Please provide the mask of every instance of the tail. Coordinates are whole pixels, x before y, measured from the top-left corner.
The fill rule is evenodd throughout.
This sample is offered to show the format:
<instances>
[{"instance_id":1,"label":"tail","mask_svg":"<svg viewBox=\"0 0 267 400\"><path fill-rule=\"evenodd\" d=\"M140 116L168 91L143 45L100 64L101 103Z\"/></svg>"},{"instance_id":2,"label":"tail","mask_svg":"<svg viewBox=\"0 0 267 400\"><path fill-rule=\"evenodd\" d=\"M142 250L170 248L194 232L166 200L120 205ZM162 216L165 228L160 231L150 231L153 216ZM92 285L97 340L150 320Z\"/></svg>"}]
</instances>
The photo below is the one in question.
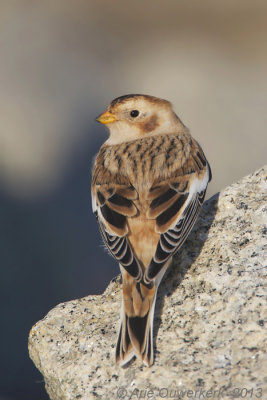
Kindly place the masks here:
<instances>
[{"instance_id":1,"label":"tail","mask_svg":"<svg viewBox=\"0 0 267 400\"><path fill-rule=\"evenodd\" d=\"M123 292L122 309L121 322L116 350L116 361L120 366L124 366L126 364L135 356L143 361L146 366L151 366L153 363L153 326L154 312L157 289L154 283L147 285L143 283L137 282L132 278L125 279L125 275L123 278Z\"/></svg>"}]
</instances>

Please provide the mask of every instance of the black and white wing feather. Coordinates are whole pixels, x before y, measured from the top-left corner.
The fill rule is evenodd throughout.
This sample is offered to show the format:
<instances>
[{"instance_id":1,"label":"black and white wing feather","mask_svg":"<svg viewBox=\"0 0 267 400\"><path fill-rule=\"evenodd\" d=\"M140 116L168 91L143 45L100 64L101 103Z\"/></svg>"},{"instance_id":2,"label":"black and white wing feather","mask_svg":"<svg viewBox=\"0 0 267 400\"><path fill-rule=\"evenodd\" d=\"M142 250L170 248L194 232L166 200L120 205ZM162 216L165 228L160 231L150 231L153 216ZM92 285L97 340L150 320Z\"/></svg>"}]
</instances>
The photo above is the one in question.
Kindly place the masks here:
<instances>
[{"instance_id":1,"label":"black and white wing feather","mask_svg":"<svg viewBox=\"0 0 267 400\"><path fill-rule=\"evenodd\" d=\"M148 283L160 276L162 269L170 257L172 257L180 248L188 236L195 223L204 200L207 186L211 178L211 171L203 153L200 148L194 155L194 153L183 167L181 176L178 174L171 179L155 186L150 189L150 198L152 199L148 216L156 219L156 229L160 234L159 241L155 253L145 274L144 281Z\"/></svg>"},{"instance_id":2,"label":"black and white wing feather","mask_svg":"<svg viewBox=\"0 0 267 400\"><path fill-rule=\"evenodd\" d=\"M132 200L135 199L136 195L134 188L130 187L115 186L113 187L103 185L101 186L96 186L96 190L94 194L92 191L92 198L93 210L97 220L102 237L110 253L130 275L138 281L141 280L142 275L142 271L129 243L127 237L128 230L127 221L127 217L134 216L137 211Z\"/></svg>"}]
</instances>

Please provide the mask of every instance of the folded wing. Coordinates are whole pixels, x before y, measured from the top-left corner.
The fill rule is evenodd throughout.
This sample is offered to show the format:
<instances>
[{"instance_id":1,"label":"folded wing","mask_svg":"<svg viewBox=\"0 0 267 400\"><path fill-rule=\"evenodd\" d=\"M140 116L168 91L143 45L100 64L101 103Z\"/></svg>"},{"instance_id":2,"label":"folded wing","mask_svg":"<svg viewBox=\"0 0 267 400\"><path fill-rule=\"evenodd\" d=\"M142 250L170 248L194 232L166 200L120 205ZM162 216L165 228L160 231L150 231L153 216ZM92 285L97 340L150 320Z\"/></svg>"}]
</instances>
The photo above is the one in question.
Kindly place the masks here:
<instances>
[{"instance_id":1,"label":"folded wing","mask_svg":"<svg viewBox=\"0 0 267 400\"><path fill-rule=\"evenodd\" d=\"M204 200L207 186L211 178L211 170L202 150L195 141L190 156L184 165L163 182L156 182L150 189L148 198L151 202L147 217L156 219L156 231L161 235L155 253L145 274L144 281L148 283L160 276L160 273L167 260L177 252L188 236L197 218Z\"/></svg>"},{"instance_id":2,"label":"folded wing","mask_svg":"<svg viewBox=\"0 0 267 400\"><path fill-rule=\"evenodd\" d=\"M93 210L96 216L102 237L110 253L124 268L128 273L138 281L142 278L142 271L129 243L127 237L128 230L127 217L132 217L137 214L137 210L133 202L133 200L137 198L137 193L132 185L102 185L95 185L92 197Z\"/></svg>"}]
</instances>

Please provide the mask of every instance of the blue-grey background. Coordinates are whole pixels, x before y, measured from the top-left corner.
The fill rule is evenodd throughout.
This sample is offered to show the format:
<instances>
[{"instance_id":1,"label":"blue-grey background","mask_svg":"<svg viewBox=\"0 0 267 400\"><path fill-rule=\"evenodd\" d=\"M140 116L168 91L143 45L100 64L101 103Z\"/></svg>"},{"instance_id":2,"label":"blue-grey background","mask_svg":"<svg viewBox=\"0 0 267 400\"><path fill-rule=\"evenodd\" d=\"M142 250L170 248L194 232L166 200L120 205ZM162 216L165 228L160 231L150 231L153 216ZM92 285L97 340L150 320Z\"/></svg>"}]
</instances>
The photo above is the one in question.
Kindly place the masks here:
<instances>
[{"instance_id":1,"label":"blue-grey background","mask_svg":"<svg viewBox=\"0 0 267 400\"><path fill-rule=\"evenodd\" d=\"M118 267L103 250L96 224L91 212L90 181L92 158L106 137L106 131L93 120L113 98L126 93L145 93L169 99L180 117L203 147L213 169L213 177L208 196L266 163L267 89L266 71L267 67L267 4L265 0L223 0L179 0L116 1L102 0L7 0L0 3L0 184L1 342L0 400L47 400L41 376L27 355L27 339L30 327L58 303L88 295L102 292L112 277L118 273Z\"/></svg>"}]
</instances>

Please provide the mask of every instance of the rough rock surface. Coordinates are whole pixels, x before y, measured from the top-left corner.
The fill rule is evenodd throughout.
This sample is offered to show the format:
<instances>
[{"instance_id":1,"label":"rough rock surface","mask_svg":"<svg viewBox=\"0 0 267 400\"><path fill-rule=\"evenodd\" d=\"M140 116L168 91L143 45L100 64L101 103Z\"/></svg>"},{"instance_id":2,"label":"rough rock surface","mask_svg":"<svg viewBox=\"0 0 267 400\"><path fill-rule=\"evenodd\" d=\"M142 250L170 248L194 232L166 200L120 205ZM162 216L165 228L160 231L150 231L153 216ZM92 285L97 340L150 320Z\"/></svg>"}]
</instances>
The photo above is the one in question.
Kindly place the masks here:
<instances>
[{"instance_id":1,"label":"rough rock surface","mask_svg":"<svg viewBox=\"0 0 267 400\"><path fill-rule=\"evenodd\" d=\"M267 390L266 323L266 299L264 291L266 272L264 265L264 244L266 247L266 217L267 205L266 198L267 188L266 184L267 166L232 185L206 202L196 225L186 243L176 256L172 266L160 287L156 309L155 322L155 364L150 368L143 367L137 359L127 368L121 369L114 364L114 350L119 326L121 287L118 278L110 283L103 295L91 296L58 305L32 328L29 339L30 356L44 377L47 391L52 400L92 399L183 398L267 398Z\"/></svg>"}]
</instances>

